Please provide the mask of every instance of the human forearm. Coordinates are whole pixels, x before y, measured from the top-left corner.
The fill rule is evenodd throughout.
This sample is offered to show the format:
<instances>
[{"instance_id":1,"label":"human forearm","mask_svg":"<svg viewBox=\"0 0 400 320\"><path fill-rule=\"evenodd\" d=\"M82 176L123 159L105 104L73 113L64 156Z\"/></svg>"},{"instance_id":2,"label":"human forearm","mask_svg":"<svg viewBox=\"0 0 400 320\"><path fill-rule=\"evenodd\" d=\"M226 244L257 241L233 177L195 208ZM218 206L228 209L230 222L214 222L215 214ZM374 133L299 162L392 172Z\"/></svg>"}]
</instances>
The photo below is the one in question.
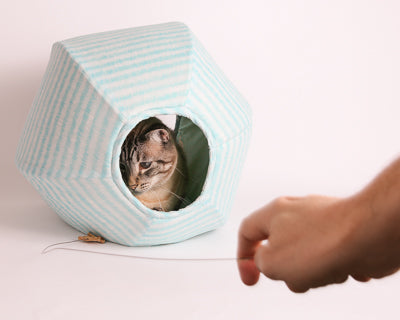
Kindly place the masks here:
<instances>
[{"instance_id":1,"label":"human forearm","mask_svg":"<svg viewBox=\"0 0 400 320\"><path fill-rule=\"evenodd\" d=\"M353 234L349 237L349 252L353 254L353 258L348 261L353 261L352 272L363 277L379 278L392 273L400 267L400 158L399 158L382 171L374 180L363 189L352 197L348 198L349 208L354 212L349 212L350 218L354 220Z\"/></svg>"},{"instance_id":2,"label":"human forearm","mask_svg":"<svg viewBox=\"0 0 400 320\"><path fill-rule=\"evenodd\" d=\"M302 293L308 289L332 283L339 283L345 281L349 275L360 281L366 281L371 278L379 278L395 272L400 266L400 158L382 172L367 186L355 195L343 199L320 196L296 197L281 197L261 208L245 219L242 224L239 233L238 258L246 258L238 261L239 270L244 283L251 285L256 283L260 272L273 279L285 281L291 290ZM261 242L268 238L267 244Z\"/></svg>"},{"instance_id":3,"label":"human forearm","mask_svg":"<svg viewBox=\"0 0 400 320\"><path fill-rule=\"evenodd\" d=\"M380 173L373 181L357 194L354 196L369 205L372 213L376 215L383 214L388 218L393 219L392 221L400 221L400 158L398 158ZM400 224L395 224L398 228L398 234L400 234Z\"/></svg>"}]
</instances>

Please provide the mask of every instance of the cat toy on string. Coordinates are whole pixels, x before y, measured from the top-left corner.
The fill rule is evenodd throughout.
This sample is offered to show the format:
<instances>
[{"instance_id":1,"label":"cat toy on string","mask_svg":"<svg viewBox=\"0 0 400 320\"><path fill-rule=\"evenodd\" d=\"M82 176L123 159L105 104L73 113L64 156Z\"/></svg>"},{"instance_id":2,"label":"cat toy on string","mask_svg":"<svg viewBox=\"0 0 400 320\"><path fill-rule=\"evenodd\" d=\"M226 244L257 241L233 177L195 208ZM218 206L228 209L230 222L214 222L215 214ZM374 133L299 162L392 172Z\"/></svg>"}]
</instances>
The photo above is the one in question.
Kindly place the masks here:
<instances>
[{"instance_id":1,"label":"cat toy on string","mask_svg":"<svg viewBox=\"0 0 400 320\"><path fill-rule=\"evenodd\" d=\"M232 206L251 133L251 112L248 104L219 68L189 28L181 23L174 22L81 36L55 43L52 49L49 63L25 124L16 155L16 164L22 173L55 212L66 222L83 233L91 231L109 241L129 246L145 246L179 242L224 225ZM121 149L128 135L139 122L158 115L175 115L177 120L173 133L185 156L188 179L179 207L164 213L162 201L160 207L148 207L138 200L124 181L120 166ZM148 165L142 160L142 167Z\"/></svg>"},{"instance_id":2,"label":"cat toy on string","mask_svg":"<svg viewBox=\"0 0 400 320\"><path fill-rule=\"evenodd\" d=\"M118 257L122 257L142 260L161 261L174 261L193 262L231 261L250 260L254 258L225 256L217 256L208 254L207 256L201 256L197 253L198 256L193 256L189 257L185 255L185 257L169 256L160 256L140 254L134 254L129 250L125 249L134 249L121 246L115 247L104 249L97 246L94 248L90 246L71 247L70 244L81 243L102 244L106 243L106 240L89 232L87 235L78 236L78 239L50 244L42 250L42 254L46 254L54 250L62 250L91 253L111 256Z\"/></svg>"}]
</instances>

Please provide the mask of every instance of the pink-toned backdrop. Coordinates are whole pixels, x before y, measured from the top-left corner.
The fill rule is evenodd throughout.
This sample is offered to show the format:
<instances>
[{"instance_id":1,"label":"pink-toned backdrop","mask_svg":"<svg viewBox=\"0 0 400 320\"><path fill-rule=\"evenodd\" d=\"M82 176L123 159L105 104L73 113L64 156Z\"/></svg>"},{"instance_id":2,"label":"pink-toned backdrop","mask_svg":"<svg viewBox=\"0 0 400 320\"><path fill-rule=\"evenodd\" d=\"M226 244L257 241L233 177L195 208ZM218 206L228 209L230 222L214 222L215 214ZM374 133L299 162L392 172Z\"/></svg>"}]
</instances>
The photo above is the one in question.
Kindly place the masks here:
<instances>
[{"instance_id":1,"label":"pink-toned backdrop","mask_svg":"<svg viewBox=\"0 0 400 320\"><path fill-rule=\"evenodd\" d=\"M0 248L2 255L0 266L0 319L58 319L87 318L105 319L126 317L133 319L257 319L261 318L282 319L397 319L400 276L396 275L383 280L362 284L352 281L298 295L291 293L284 284L263 278L255 288L246 288L240 282L234 262L187 263L146 261L59 250L41 256L41 249L52 243L73 239L78 233L62 222L42 201L33 189L16 170L13 160L19 135L46 66L52 42L88 33L178 20L188 24L228 76L253 106L254 124L252 142L231 219L226 227L218 231L175 246L164 247L170 256L185 254L207 256L208 251L226 256L234 255L236 231L239 222L245 215L278 195L318 193L345 196L359 189L392 159L399 155L400 120L400 44L398 40L400 3L396 1L344 1L291 0L277 1L214 1L162 0L132 1L23 0L0 2L1 39L0 62L0 140L1 146L0 169ZM139 254L158 254L150 248L142 250Z\"/></svg>"}]
</instances>

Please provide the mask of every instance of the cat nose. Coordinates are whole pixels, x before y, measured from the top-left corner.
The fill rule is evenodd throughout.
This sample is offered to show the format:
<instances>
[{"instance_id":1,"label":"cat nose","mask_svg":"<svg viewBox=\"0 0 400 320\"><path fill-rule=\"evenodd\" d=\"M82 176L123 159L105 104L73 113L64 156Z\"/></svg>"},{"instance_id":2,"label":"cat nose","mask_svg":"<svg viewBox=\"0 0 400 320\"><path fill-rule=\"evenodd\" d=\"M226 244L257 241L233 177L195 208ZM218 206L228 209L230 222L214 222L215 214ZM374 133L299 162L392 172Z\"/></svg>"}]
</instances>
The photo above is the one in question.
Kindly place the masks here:
<instances>
[{"instance_id":1,"label":"cat nose","mask_svg":"<svg viewBox=\"0 0 400 320\"><path fill-rule=\"evenodd\" d=\"M138 185L137 181L138 181L137 177L135 180L133 177L130 177L128 183L129 183L129 187L134 190L135 189L136 189Z\"/></svg>"}]
</instances>

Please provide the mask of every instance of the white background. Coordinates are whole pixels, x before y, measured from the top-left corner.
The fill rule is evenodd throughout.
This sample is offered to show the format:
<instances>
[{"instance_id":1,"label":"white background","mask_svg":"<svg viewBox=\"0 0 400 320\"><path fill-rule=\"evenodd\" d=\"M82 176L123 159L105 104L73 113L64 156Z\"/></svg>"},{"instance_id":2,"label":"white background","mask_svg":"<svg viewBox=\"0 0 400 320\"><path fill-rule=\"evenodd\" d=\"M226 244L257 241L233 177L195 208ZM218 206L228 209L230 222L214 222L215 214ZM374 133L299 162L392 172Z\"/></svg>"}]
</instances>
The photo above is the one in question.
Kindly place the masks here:
<instances>
[{"instance_id":1,"label":"white background","mask_svg":"<svg viewBox=\"0 0 400 320\"><path fill-rule=\"evenodd\" d=\"M0 105L1 109L0 206L0 318L5 319L156 319L294 319L398 319L399 275L363 284L350 280L345 283L311 291L303 295L293 294L281 283L262 278L256 287L246 287L240 283L235 262L185 262L149 261L62 250L56 250L41 256L41 249L52 243L74 239L78 233L60 220L44 203L33 189L16 170L13 161L18 138L47 63L52 42L89 33L173 21L182 21L188 25L252 106L254 125L251 144L235 204L228 226L218 231L175 246L160 247L166 252L206 257L208 250L227 256L234 253L236 231L239 221L253 210L279 195L301 195L316 193L339 196L349 195L365 185L374 175L399 154L400 84L400 2L394 1L286 1L187 1L138 1L26 0L0 2Z\"/></svg>"}]
</instances>

